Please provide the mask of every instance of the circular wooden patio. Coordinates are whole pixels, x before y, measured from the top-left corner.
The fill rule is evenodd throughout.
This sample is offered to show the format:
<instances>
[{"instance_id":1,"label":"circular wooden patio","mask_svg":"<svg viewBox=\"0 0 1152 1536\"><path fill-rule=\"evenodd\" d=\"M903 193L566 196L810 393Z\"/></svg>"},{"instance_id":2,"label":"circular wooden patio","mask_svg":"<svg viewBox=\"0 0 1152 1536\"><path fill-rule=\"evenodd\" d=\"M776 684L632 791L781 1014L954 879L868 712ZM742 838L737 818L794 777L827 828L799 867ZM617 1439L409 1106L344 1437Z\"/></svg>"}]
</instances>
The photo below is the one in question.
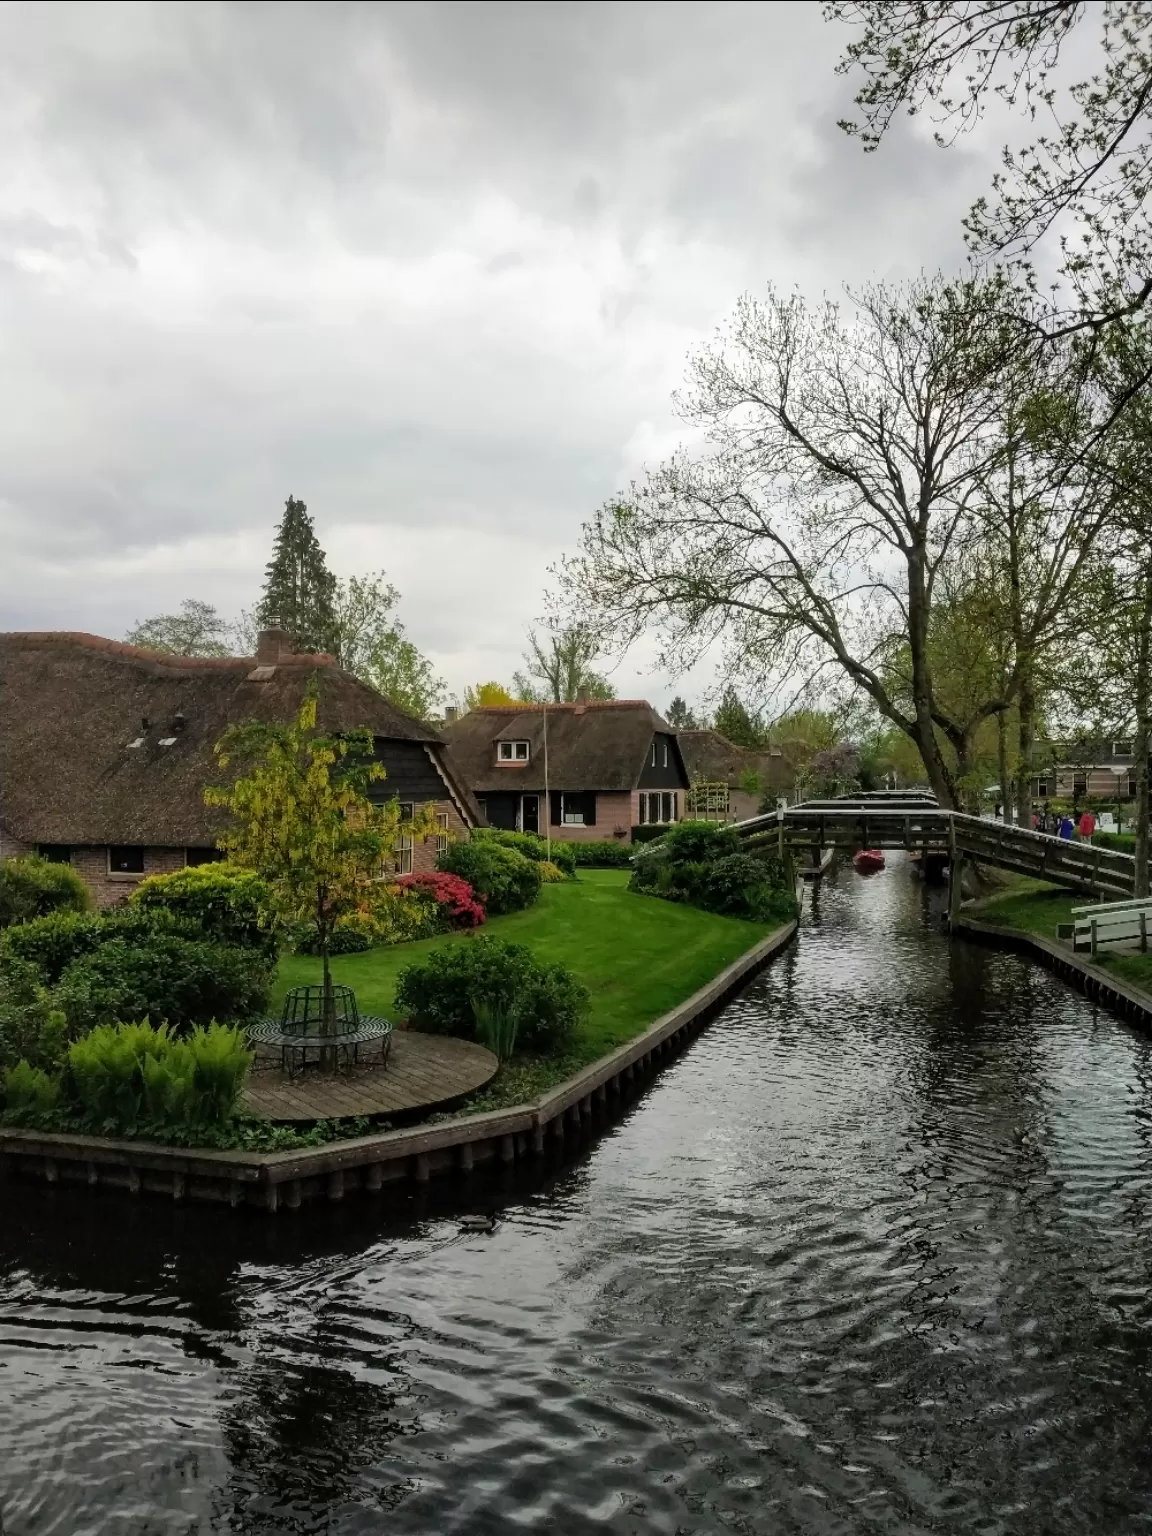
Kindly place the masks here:
<instances>
[{"instance_id":1,"label":"circular wooden patio","mask_svg":"<svg viewBox=\"0 0 1152 1536\"><path fill-rule=\"evenodd\" d=\"M351 1073L323 1074L314 1071L290 1081L280 1069L275 1054L262 1047L244 1092L249 1109L274 1121L307 1121L355 1116L389 1116L429 1110L479 1090L495 1075L499 1062L494 1054L477 1044L452 1037L396 1031L385 1068L375 1063L356 1067Z\"/></svg>"}]
</instances>

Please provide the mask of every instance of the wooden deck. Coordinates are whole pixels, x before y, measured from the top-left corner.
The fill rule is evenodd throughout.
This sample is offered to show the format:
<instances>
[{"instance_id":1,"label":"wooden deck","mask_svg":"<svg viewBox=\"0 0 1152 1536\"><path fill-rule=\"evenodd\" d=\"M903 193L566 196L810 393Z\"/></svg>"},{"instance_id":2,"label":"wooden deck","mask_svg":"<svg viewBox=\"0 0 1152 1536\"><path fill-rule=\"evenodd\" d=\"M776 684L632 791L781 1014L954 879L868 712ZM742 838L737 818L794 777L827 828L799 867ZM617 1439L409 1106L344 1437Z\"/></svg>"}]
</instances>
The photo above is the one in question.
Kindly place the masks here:
<instances>
[{"instance_id":1,"label":"wooden deck","mask_svg":"<svg viewBox=\"0 0 1152 1536\"><path fill-rule=\"evenodd\" d=\"M250 1109L275 1121L305 1121L356 1116L383 1116L405 1114L422 1108L427 1110L478 1090L493 1077L498 1067L497 1057L480 1045L454 1038L400 1030L394 1035L387 1065L383 1070L375 1063L357 1068L350 1074L321 1075L313 1070L291 1082L273 1063L276 1053L261 1052L245 1093Z\"/></svg>"}]
</instances>

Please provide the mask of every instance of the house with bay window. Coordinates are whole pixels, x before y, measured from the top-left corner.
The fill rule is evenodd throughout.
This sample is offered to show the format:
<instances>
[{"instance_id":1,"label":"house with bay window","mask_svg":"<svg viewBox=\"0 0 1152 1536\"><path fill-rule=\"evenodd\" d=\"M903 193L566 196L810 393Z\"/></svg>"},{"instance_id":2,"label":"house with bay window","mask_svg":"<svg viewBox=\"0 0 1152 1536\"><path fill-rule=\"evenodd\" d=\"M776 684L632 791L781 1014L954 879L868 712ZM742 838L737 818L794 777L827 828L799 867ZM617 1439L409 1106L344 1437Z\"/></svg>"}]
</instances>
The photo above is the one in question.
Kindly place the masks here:
<instances>
[{"instance_id":1,"label":"house with bay window","mask_svg":"<svg viewBox=\"0 0 1152 1536\"><path fill-rule=\"evenodd\" d=\"M442 730L453 761L491 826L539 833L567 841L631 840L633 826L652 823L671 824L683 818L688 778L675 732L645 700L613 700L541 705L523 704L482 707L447 721Z\"/></svg>"},{"instance_id":2,"label":"house with bay window","mask_svg":"<svg viewBox=\"0 0 1152 1536\"><path fill-rule=\"evenodd\" d=\"M122 902L141 878L213 860L226 812L204 806L204 785L221 782L214 746L229 726L255 720L286 724L296 717L311 678L319 680L318 724L332 733L367 727L387 776L372 785L372 798L398 801L403 823L431 804L438 833L429 839L403 836L382 877L430 868L451 839L466 837L481 815L437 731L401 711L326 655L295 654L282 630L262 631L255 657L193 658L161 653L82 633L8 633L0 637L0 858L30 852L74 865L102 906Z\"/></svg>"}]
</instances>

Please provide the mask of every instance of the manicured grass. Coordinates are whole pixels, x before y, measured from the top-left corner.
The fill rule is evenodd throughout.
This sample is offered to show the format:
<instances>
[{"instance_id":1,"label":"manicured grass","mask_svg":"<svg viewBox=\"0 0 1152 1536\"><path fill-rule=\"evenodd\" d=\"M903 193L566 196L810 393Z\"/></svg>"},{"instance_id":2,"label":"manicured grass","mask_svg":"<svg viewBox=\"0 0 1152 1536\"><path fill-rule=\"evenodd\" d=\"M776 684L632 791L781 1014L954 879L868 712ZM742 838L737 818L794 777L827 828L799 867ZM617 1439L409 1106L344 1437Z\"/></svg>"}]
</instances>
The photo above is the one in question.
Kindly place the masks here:
<instances>
[{"instance_id":1,"label":"manicured grass","mask_svg":"<svg viewBox=\"0 0 1152 1536\"><path fill-rule=\"evenodd\" d=\"M563 963L592 993L591 1011L560 1076L628 1041L667 1010L679 1004L766 935L769 930L760 924L716 915L627 891L628 871L584 869L578 881L543 887L539 902L525 911L494 919L477 932L524 944L542 960ZM442 945L472 942L472 934L457 934L333 959L333 978L355 989L360 1010L394 1017L394 990L399 971ZM280 965L275 996L277 1004L288 987L320 980L320 961L308 956L285 956Z\"/></svg>"},{"instance_id":2,"label":"manicured grass","mask_svg":"<svg viewBox=\"0 0 1152 1536\"><path fill-rule=\"evenodd\" d=\"M1005 889L981 901L964 905L962 915L1006 927L1039 934L1052 939L1057 938L1057 924L1072 922L1071 909L1087 904L1087 897L1041 881L1021 876L1008 876Z\"/></svg>"}]
</instances>

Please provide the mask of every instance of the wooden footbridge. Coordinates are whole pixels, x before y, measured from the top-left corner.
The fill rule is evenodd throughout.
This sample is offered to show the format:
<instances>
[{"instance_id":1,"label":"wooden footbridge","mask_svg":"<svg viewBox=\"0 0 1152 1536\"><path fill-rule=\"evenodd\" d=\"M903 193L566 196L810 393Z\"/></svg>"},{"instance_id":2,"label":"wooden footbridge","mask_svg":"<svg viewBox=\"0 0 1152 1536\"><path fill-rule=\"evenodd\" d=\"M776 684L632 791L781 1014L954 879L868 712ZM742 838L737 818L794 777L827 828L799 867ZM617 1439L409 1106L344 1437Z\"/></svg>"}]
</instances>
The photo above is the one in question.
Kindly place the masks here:
<instances>
[{"instance_id":1,"label":"wooden footbridge","mask_svg":"<svg viewBox=\"0 0 1152 1536\"><path fill-rule=\"evenodd\" d=\"M933 796L914 793L883 793L830 800L811 800L736 824L737 833L752 845L793 853L815 851L813 862L819 862L819 850L830 847L848 850L864 848L900 849L940 857L956 868L965 859L1023 874L1104 899L1119 899L1134 895L1135 861L1132 856L1091 844L1075 842L940 807Z\"/></svg>"}]
</instances>

